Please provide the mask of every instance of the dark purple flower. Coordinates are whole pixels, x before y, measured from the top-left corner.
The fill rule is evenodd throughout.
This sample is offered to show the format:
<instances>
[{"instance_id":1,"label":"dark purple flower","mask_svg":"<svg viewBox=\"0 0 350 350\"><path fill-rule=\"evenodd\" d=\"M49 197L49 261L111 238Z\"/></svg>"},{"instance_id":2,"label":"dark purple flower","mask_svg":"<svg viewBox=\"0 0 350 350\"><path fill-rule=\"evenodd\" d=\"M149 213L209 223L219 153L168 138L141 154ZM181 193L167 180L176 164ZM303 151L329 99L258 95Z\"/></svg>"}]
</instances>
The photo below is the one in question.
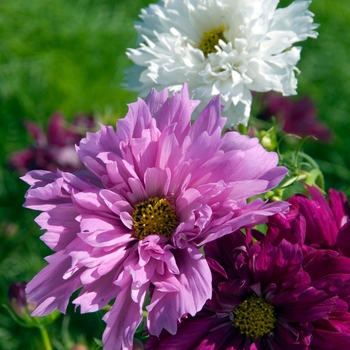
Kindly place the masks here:
<instances>
[{"instance_id":1,"label":"dark purple flower","mask_svg":"<svg viewBox=\"0 0 350 350\"><path fill-rule=\"evenodd\" d=\"M197 315L185 318L180 322L177 334L173 337L164 331L159 338L151 337L146 349L173 350L177 349L224 350L266 349L291 350L313 348L312 343L316 333L320 340L323 332L327 333L333 325L329 315L336 317L337 310L345 307L344 303L333 294L314 285L309 275L303 270L304 258L301 245L282 240L277 247L267 242L251 242L249 230L247 236L237 231L232 234L209 243L204 248L213 276L213 297ZM347 333L346 343L337 343L350 345ZM341 315L346 315L343 309Z\"/></svg>"},{"instance_id":2,"label":"dark purple flower","mask_svg":"<svg viewBox=\"0 0 350 350\"><path fill-rule=\"evenodd\" d=\"M272 92L267 92L262 97L262 110L258 116L261 119L268 119L273 116L276 117L277 122L286 133L290 133L301 136L305 136L312 135L323 141L328 142L331 140L332 134L329 128L324 124L318 121L317 120L317 114L315 106L312 100L308 97L304 97L297 99L291 99L293 98L278 95Z\"/></svg>"},{"instance_id":3,"label":"dark purple flower","mask_svg":"<svg viewBox=\"0 0 350 350\"><path fill-rule=\"evenodd\" d=\"M95 127L95 122L93 116L78 115L68 127L65 124L63 114L56 113L51 116L46 135L39 126L31 122L26 122L25 125L28 132L35 140L34 144L26 149L12 154L9 161L11 167L18 170L22 175L28 171L33 170L47 170L54 171L58 168L64 171L72 171L79 170L84 168L75 150L75 145L79 143L86 131Z\"/></svg>"}]
</instances>

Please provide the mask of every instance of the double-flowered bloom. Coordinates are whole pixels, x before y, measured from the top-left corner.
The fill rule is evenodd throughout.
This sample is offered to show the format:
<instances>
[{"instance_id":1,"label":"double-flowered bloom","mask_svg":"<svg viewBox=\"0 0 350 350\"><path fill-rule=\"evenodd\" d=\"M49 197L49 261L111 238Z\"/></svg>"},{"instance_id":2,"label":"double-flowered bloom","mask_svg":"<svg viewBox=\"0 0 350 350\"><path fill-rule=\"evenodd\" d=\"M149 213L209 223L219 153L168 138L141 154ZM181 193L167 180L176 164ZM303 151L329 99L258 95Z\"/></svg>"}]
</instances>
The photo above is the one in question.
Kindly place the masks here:
<instances>
[{"instance_id":1,"label":"double-flowered bloom","mask_svg":"<svg viewBox=\"0 0 350 350\"><path fill-rule=\"evenodd\" d=\"M41 238L55 253L47 258L48 264L27 286L28 300L38 303L33 315L45 315L56 309L65 312L69 299L73 292L81 288L79 296L73 301L84 312L98 311L114 299L113 305L104 317L107 327L102 338L106 349L131 348L134 331L141 321L145 299L149 295L147 326L151 334L159 335L163 328L172 334L176 333L178 320L185 314L195 315L212 295L211 274L208 263L199 249L204 243L212 241L240 228L265 222L270 215L286 211L289 205L284 202L266 203L258 198L248 203L246 199L269 190L281 181L287 170L279 166L277 154L265 151L256 139L250 139L235 132L222 133L226 120L220 116L221 104L217 96L203 110L191 126L191 114L199 102L189 99L186 85L180 92L169 98L167 89L161 92L152 90L146 99L129 105L129 111L125 118L118 121L116 131L110 126L101 126L101 131L87 134L76 149L86 169L75 173L39 171L30 172L22 178L31 186L27 193L25 207L42 211L35 221L46 231Z\"/></svg>"},{"instance_id":2,"label":"double-flowered bloom","mask_svg":"<svg viewBox=\"0 0 350 350\"><path fill-rule=\"evenodd\" d=\"M322 349L327 350L346 349L350 347L350 315L349 311L350 279L350 260L343 251L350 245L340 236L348 236L349 206L344 194L330 190L330 206L321 193L316 188L309 188L312 199L297 194L290 199L291 211L284 216L277 215L269 218L268 229L266 236L255 230L246 229L246 234L238 231L205 245L205 252L213 277L213 297L208 301L203 309L193 317L187 315L180 321L178 333L174 337L164 330L159 338L151 337L146 349L159 350L191 349L204 350L261 350L270 349L277 350ZM341 240L343 247L338 246L340 254L335 249Z\"/></svg>"},{"instance_id":3,"label":"double-flowered bloom","mask_svg":"<svg viewBox=\"0 0 350 350\"><path fill-rule=\"evenodd\" d=\"M128 57L136 64L127 71L127 85L129 89L136 91L145 96L151 87L161 88L168 87L172 91L179 91L184 82L188 83L191 97L200 99L203 103L203 107L217 94L221 93L221 102L225 105L224 114L228 118L227 123L230 127L240 123L247 124L250 114L252 98L251 91L265 92L273 90L286 95L296 94L297 80L295 75L297 71L296 65L300 58L301 47L292 46L311 37L317 37L316 29L317 25L313 23L313 15L308 9L311 1L295 1L285 8L277 8L279 0L162 0L157 4L152 4L141 12L142 22L137 22L135 26L139 35L139 47L128 51Z\"/></svg>"}]
</instances>

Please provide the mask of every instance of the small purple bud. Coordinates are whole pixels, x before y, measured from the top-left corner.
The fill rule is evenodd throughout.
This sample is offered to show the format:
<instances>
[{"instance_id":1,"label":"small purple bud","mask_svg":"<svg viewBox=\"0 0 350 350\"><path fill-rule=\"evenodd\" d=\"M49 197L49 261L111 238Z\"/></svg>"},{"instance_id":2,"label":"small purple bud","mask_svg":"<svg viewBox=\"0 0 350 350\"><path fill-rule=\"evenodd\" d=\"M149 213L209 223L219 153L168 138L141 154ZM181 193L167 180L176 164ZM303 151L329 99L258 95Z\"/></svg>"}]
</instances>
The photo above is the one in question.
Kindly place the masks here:
<instances>
[{"instance_id":1,"label":"small purple bud","mask_svg":"<svg viewBox=\"0 0 350 350\"><path fill-rule=\"evenodd\" d=\"M22 282L15 282L10 285L8 295L9 303L12 309L17 315L21 317L25 315L26 303L27 305L25 291L26 283Z\"/></svg>"},{"instance_id":2,"label":"small purple bud","mask_svg":"<svg viewBox=\"0 0 350 350\"><path fill-rule=\"evenodd\" d=\"M8 295L9 303L12 309L19 317L23 317L27 314L29 314L33 311L35 307L34 303L27 303L27 296L25 292L26 282L15 282L10 285Z\"/></svg>"}]
</instances>

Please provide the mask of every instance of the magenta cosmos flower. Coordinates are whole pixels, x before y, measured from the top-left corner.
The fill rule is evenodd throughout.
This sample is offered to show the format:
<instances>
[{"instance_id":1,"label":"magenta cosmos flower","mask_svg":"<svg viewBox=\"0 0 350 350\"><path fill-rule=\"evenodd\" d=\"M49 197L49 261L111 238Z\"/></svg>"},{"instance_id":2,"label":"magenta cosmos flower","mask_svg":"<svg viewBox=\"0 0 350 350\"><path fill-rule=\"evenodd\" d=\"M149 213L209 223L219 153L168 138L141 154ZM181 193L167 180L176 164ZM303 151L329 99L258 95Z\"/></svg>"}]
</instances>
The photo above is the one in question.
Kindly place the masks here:
<instances>
[{"instance_id":1,"label":"magenta cosmos flower","mask_svg":"<svg viewBox=\"0 0 350 350\"><path fill-rule=\"evenodd\" d=\"M303 221L300 225L305 225L305 238L304 245L305 249L331 249L336 251L345 256L350 257L350 209L347 197L344 193L331 189L328 192L328 202L321 192L315 187L308 186L308 191L311 197L310 199L302 195L294 195L288 200L292 206L292 212L288 215L291 217L296 216L294 222Z\"/></svg>"},{"instance_id":2,"label":"magenta cosmos flower","mask_svg":"<svg viewBox=\"0 0 350 350\"><path fill-rule=\"evenodd\" d=\"M180 93L168 98L168 91L157 92L153 89L146 99L129 105L129 111L125 118L118 121L116 131L110 126L101 126L101 131L86 134L76 151L88 170L74 173L35 171L29 173L23 178L31 187L27 193L25 207L43 211L35 221L47 231L41 238L56 253L46 258L49 263L28 285L29 300L38 303L33 315L44 315L57 308L64 313L70 296L75 290L82 288L78 297L73 301L84 312L97 311L114 299L113 306L104 317L107 327L102 337L106 349L131 349L134 331L142 319L142 309L147 293L151 291L147 322L150 333L158 335L163 328L173 334L177 331L177 321L186 313L194 315L211 295L211 275L207 261L203 257L199 247L240 227L265 222L268 216L286 210L288 206L286 202L266 203L259 199L247 203L246 198L264 192L277 185L285 175L287 169L277 166L277 155L264 150L256 139L250 139L235 132L221 133L226 120L220 116L220 103L218 97L212 100L202 112L195 123L191 125L191 114L199 102L190 100L186 85Z\"/></svg>"},{"instance_id":3,"label":"magenta cosmos flower","mask_svg":"<svg viewBox=\"0 0 350 350\"><path fill-rule=\"evenodd\" d=\"M285 240L297 244L302 248L304 256L303 261L303 269L309 276L312 286L325 292L329 295L337 299L337 305L327 317L313 322L310 325L314 328L309 348L314 349L336 350L342 348L346 349L350 348L350 315L349 311L350 297L350 272L349 215L350 211L348 201L344 193L329 189L329 204L321 192L316 187L307 187L311 198L300 195L294 195L287 201L291 203L291 211L284 216L276 215L269 218L268 230L264 241L276 246Z\"/></svg>"},{"instance_id":4,"label":"magenta cosmos flower","mask_svg":"<svg viewBox=\"0 0 350 350\"><path fill-rule=\"evenodd\" d=\"M348 305L345 299L340 298L338 293L349 291L349 287L344 287L345 281L349 281L349 275L343 271L350 268L350 260L339 262L335 256L329 257L326 252L319 255L314 252L305 259L300 245L281 238L277 247L266 241L252 243L248 229L247 237L238 231L205 245L205 251L213 276L213 298L207 301L203 309L193 317L187 315L181 320L177 334L172 336L164 330L158 338L154 336L146 343L146 348L154 350L267 350L284 350L333 349L348 348L350 342ZM316 276L315 267L318 263L322 269L328 264L328 268ZM336 279L339 270L346 279ZM344 268L340 267L344 262Z\"/></svg>"}]
</instances>

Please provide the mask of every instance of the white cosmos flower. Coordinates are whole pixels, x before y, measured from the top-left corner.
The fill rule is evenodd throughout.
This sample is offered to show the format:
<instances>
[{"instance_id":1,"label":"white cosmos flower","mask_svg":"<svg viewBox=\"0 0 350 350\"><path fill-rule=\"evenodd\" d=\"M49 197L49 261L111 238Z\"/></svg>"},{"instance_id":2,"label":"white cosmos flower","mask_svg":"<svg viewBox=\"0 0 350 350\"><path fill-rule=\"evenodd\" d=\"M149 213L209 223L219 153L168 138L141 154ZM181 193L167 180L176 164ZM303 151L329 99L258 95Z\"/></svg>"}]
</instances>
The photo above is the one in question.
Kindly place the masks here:
<instances>
[{"instance_id":1,"label":"white cosmos flower","mask_svg":"<svg viewBox=\"0 0 350 350\"><path fill-rule=\"evenodd\" d=\"M127 86L130 90L139 92L141 96L147 95L151 87L161 90L165 87L176 92L182 88L183 83L187 82L192 98L201 100L204 107L216 95L220 93L222 101L225 107L223 113L228 119L228 127L240 123L247 124L250 113L252 97L251 91L263 92L273 90L286 95L296 94L297 79L294 74L298 71L295 65L300 58L301 47L292 47L294 43L305 40L309 37L317 38L317 33L313 30L318 27L313 22L313 15L308 9L311 1L295 1L287 7L276 9L279 0L163 0L156 4L152 4L141 12L142 22L137 22L135 26L139 34L139 47L135 49L128 49L127 55L136 64L127 71Z\"/></svg>"}]
</instances>

